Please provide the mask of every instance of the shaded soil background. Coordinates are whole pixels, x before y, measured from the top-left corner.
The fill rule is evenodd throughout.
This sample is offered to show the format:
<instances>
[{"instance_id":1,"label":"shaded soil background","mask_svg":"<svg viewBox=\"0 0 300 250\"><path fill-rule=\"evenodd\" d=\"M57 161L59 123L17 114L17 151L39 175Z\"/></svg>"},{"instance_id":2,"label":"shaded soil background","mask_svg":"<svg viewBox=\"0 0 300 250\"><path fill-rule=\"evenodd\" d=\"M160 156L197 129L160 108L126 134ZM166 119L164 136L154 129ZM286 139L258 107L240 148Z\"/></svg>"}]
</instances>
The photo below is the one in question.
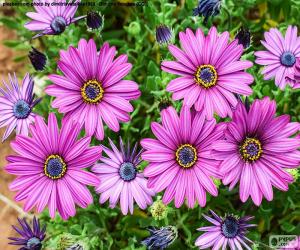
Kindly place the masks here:
<instances>
[{"instance_id":1,"label":"shaded soil background","mask_svg":"<svg viewBox=\"0 0 300 250\"><path fill-rule=\"evenodd\" d=\"M3 168L6 164L5 157L13 152L12 151L9 145L10 142L14 136L13 134L8 140L3 143L0 142L0 200L0 250L8 250L19 249L14 246L7 245L8 241L7 237L12 236L16 236L15 231L11 227L12 224L17 224L17 216L24 216L24 214L20 214L12 205L21 207L22 204L16 204L13 200L15 193L9 190L8 185L15 177L5 172ZM17 38L16 37L15 33L4 26L0 26L0 87L2 87L2 78L7 79L7 74L15 71L20 81L22 78L22 74L24 71L24 63L17 63L13 61L13 58L18 55L15 51L3 45L3 41L13 39ZM10 15L12 14L10 10L0 9L0 15ZM0 139L4 135L5 128L0 128Z\"/></svg>"}]
</instances>

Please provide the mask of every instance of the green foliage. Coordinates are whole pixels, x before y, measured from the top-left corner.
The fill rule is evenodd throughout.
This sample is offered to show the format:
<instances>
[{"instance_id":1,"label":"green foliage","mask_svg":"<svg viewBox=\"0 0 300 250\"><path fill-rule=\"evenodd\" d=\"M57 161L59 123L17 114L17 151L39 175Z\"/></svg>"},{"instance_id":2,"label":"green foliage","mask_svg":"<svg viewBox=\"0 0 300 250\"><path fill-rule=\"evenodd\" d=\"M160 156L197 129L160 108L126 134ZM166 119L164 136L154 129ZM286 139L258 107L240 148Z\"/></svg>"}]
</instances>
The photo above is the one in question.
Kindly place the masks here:
<instances>
[{"instance_id":1,"label":"green foliage","mask_svg":"<svg viewBox=\"0 0 300 250\"><path fill-rule=\"evenodd\" d=\"M217 25L219 33L228 30L233 38L241 26L248 27L252 32L252 46L245 51L243 58L254 62L254 51L263 49L259 41L263 39L263 32L272 27L277 27L284 32L289 24L300 24L300 0L224 0L221 14L209 21L207 28L203 25L201 17L192 17L192 9L197 5L197 0L176 1L158 0L152 0L142 7L123 7L110 5L97 7L105 17L104 29L101 34L88 32L84 21L71 25L61 36L49 36L31 41L33 34L22 26L29 20L25 14L29 11L33 11L31 7L14 8L15 12L14 17L0 17L0 23L16 31L18 35L18 40L5 41L5 45L24 53L14 61L28 60L26 55L32 44L46 53L49 59L47 69L41 73L34 72L33 68L29 65L26 69L39 79L52 73L60 73L57 69L57 62L60 50L65 50L71 45L76 46L80 38L94 38L99 48L105 40L118 47L118 53L126 53L134 67L127 79L132 79L139 83L142 94L141 98L133 103L136 110L131 114L132 120L129 124L122 124L121 130L119 134L114 133L106 128L105 139L101 144L108 145L107 136L116 141L119 135L133 142L145 137L152 137L150 126L151 121L160 121L158 105L159 101L164 98L168 99L171 95L165 91L167 83L175 77L160 70L160 64L162 60L172 58L166 47L160 47L155 41L155 27L161 23L172 27L176 36L175 43L179 45L178 33L188 27L195 29L201 27L206 33L212 24ZM78 209L75 217L63 222L59 217L52 221L46 212L42 216L42 221L47 224L47 238L46 249L56 249L63 233L69 233L75 241L80 241L87 245L89 249L145 249L139 242L149 234L144 228L152 226L175 225L179 231L179 237L169 249L195 249L194 241L201 234L195 229L208 224L203 220L202 213L207 213L210 208L222 215L226 213L233 213L239 215L254 215L257 228L251 230L249 238L256 242L254 249L264 249L271 235L286 234L300 234L300 183L299 179L290 186L289 192L274 191L274 198L272 202L263 201L261 206L257 207L249 200L245 203L240 202L237 188L230 192L221 184L219 188L220 194L217 198L208 197L207 207L203 208L197 206L193 209L189 209L185 206L172 210L164 220L153 220L150 211L142 211L136 208L133 215L123 216L119 208L111 209L106 205L100 207L96 193L94 203L86 209ZM283 92L276 87L273 80L265 82L260 72L262 67L255 65L248 71L256 78L253 86L254 94L250 97L250 101L267 96L277 101L278 109L278 114L290 114L293 121L300 121L300 103L299 90L287 89ZM45 97L40 105L36 108L37 112L46 117L48 112L54 112L50 105L51 97ZM77 16L85 14L90 7L80 7ZM174 104L177 108L182 104L178 102ZM97 140L93 140L93 144L99 144ZM45 85L50 82L43 80Z\"/></svg>"}]
</instances>

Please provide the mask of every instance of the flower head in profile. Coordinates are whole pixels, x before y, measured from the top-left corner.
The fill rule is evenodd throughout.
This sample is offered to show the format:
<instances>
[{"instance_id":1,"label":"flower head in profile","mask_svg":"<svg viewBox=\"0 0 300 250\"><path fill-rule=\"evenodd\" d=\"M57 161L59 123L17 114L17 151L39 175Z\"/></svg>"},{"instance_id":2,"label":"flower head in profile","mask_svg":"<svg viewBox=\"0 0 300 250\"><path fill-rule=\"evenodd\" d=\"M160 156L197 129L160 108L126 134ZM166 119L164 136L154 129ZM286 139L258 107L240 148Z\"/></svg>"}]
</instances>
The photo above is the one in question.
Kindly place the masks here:
<instances>
[{"instance_id":1,"label":"flower head in profile","mask_svg":"<svg viewBox=\"0 0 300 250\"><path fill-rule=\"evenodd\" d=\"M76 12L79 4L81 0L70 0L66 2L68 0L60 0L53 2L48 6L44 4L40 6L40 0L33 0L34 7L37 12L29 12L25 14L33 20L26 23L24 27L32 31L39 31L39 33L32 38L36 38L45 35L58 35L64 32L67 26L85 17L84 16L80 17L74 18Z\"/></svg>"},{"instance_id":2,"label":"flower head in profile","mask_svg":"<svg viewBox=\"0 0 300 250\"><path fill-rule=\"evenodd\" d=\"M162 250L167 248L175 241L178 236L178 231L176 227L172 226L167 226L165 227L158 228L156 227L152 227L148 228L148 232L149 231L151 235L142 241L141 243L146 246L148 250L153 250L160 249Z\"/></svg>"},{"instance_id":3,"label":"flower head in profile","mask_svg":"<svg viewBox=\"0 0 300 250\"><path fill-rule=\"evenodd\" d=\"M214 212L210 210L212 217L207 216L203 215L205 219L213 224L212 226L208 226L197 229L204 232L206 232L196 239L195 245L199 247L199 249L227 249L228 246L231 250L240 249L245 249L252 250L247 244L253 242L245 236L248 232L248 228L255 227L255 224L249 224L249 221L255 217L247 216L240 218L236 216L232 215L226 215L223 219Z\"/></svg>"},{"instance_id":4,"label":"flower head in profile","mask_svg":"<svg viewBox=\"0 0 300 250\"><path fill-rule=\"evenodd\" d=\"M35 124L30 126L31 137L21 135L17 136L15 141L11 142L11 146L18 155L11 155L7 157L8 164L5 168L8 173L19 176L10 184L10 189L18 192L14 199L17 201L25 200L24 210L29 212L34 206L39 214L48 205L51 218L55 218L56 209L64 220L76 214L75 205L76 204L84 208L93 202L93 198L86 185L99 186L99 180L97 176L85 170L96 162L101 156L101 147L95 146L89 148L91 137L86 137L76 140L80 133L80 124L74 121L70 122L63 121L61 129L59 130L56 117L53 113L49 113L48 126L41 117L36 117Z\"/></svg>"},{"instance_id":5,"label":"flower head in profile","mask_svg":"<svg viewBox=\"0 0 300 250\"><path fill-rule=\"evenodd\" d=\"M257 58L255 62L260 65L264 65L265 67L262 72L264 76L264 80L269 80L275 78L275 83L279 88L283 90L287 84L294 88L294 82L286 77L293 74L296 62L300 57L300 41L297 34L297 26L289 26L284 38L278 29L272 28L264 34L265 41L261 41L262 45L268 50L266 51L258 51L254 53Z\"/></svg>"},{"instance_id":6,"label":"flower head in profile","mask_svg":"<svg viewBox=\"0 0 300 250\"><path fill-rule=\"evenodd\" d=\"M296 61L293 72L292 72L288 75L286 76L286 80L292 82L294 90L295 89L299 89L300 87L300 56Z\"/></svg>"},{"instance_id":7,"label":"flower head in profile","mask_svg":"<svg viewBox=\"0 0 300 250\"><path fill-rule=\"evenodd\" d=\"M288 184L293 182L293 177L285 170L299 167L300 161L300 152L298 149L300 146L300 138L293 138L292 136L299 131L300 127L299 123L290 121L289 115L275 116L276 112L276 103L267 97L261 100L255 100L248 112L243 103L239 104L233 115L232 121L228 123L227 129L225 132L225 138L214 142L212 156L222 161L220 168L220 172L223 176L222 180L224 185L230 184L229 189L231 190L239 181L239 192L241 201L244 202L251 196L254 203L258 206L261 204L263 196L270 202L273 198L273 186L280 190L284 191L288 191Z\"/></svg>"},{"instance_id":8,"label":"flower head in profile","mask_svg":"<svg viewBox=\"0 0 300 250\"><path fill-rule=\"evenodd\" d=\"M26 219L18 219L21 228L18 227L13 225L13 229L21 236L19 238L13 237L12 237L7 238L13 241L8 243L11 245L22 246L19 250L38 250L42 249L42 243L46 235L45 236L46 227L41 228L39 220L35 216L32 223L33 224L32 228L27 222Z\"/></svg>"},{"instance_id":9,"label":"flower head in profile","mask_svg":"<svg viewBox=\"0 0 300 250\"><path fill-rule=\"evenodd\" d=\"M205 120L205 116L202 112L192 113L187 106L183 106L179 117L174 107L169 107L161 112L162 125L153 121L151 127L156 139L147 138L142 140L141 144L146 151L142 154L142 158L150 163L144 170L145 177L149 177L148 183L148 187L153 188L156 193L165 190L162 200L166 205L175 199L175 205L178 209L183 203L187 198L187 204L189 208L193 208L197 199L202 208L206 203L206 191L214 196L218 196L218 191L211 177L220 178L218 168L220 162L210 157L212 144L216 140L223 138L223 132L225 125L221 123L217 125L215 119L208 121Z\"/></svg>"},{"instance_id":10,"label":"flower head in profile","mask_svg":"<svg viewBox=\"0 0 300 250\"><path fill-rule=\"evenodd\" d=\"M207 23L209 17L218 15L220 13L221 5L221 1L223 0L200 0L198 1L198 5L197 7L193 9L193 15L195 16L199 15L200 16L204 16L204 24L208 24Z\"/></svg>"},{"instance_id":11,"label":"flower head in profile","mask_svg":"<svg viewBox=\"0 0 300 250\"><path fill-rule=\"evenodd\" d=\"M93 11L89 11L87 15L86 20L87 25L90 30L96 30L101 31L103 29L104 23L104 16L100 13Z\"/></svg>"},{"instance_id":12,"label":"flower head in profile","mask_svg":"<svg viewBox=\"0 0 300 250\"><path fill-rule=\"evenodd\" d=\"M9 75L9 85L3 79L4 89L0 88L0 92L3 96L0 96L0 127L7 127L2 139L2 142L5 141L14 130L15 128L17 134L28 135L28 130L30 123L34 122L34 118L36 114L32 112L32 109L40 102L41 98L35 99L33 92L34 83L33 80L28 73L24 76L21 87L19 86L17 77L14 73L14 76Z\"/></svg>"},{"instance_id":13,"label":"flower head in profile","mask_svg":"<svg viewBox=\"0 0 300 250\"><path fill-rule=\"evenodd\" d=\"M115 46L111 47L106 43L102 46L98 54L96 45L93 39L88 40L81 39L77 48L70 46L68 51L61 51L58 66L64 75L50 75L49 78L54 84L46 88L46 93L57 98L52 103L53 108L58 108L60 113L65 113L65 120L77 120L83 127L85 124L85 130L88 136L94 136L101 141L104 137L103 120L109 128L116 132L120 129L119 122L128 122L130 118L129 112L133 112L133 107L129 101L136 99L141 95L138 89L138 84L130 80L122 80L130 71L132 66L127 60L127 55L121 55L114 60L116 50Z\"/></svg>"},{"instance_id":14,"label":"flower head in profile","mask_svg":"<svg viewBox=\"0 0 300 250\"><path fill-rule=\"evenodd\" d=\"M156 29L156 40L160 45L169 44L173 39L173 33L171 29L165 25L161 24Z\"/></svg>"},{"instance_id":15,"label":"flower head in profile","mask_svg":"<svg viewBox=\"0 0 300 250\"><path fill-rule=\"evenodd\" d=\"M246 49L250 46L251 42L251 34L249 30L249 29L242 27L237 34L236 33L235 39L237 39L239 44L243 45L244 49Z\"/></svg>"},{"instance_id":16,"label":"flower head in profile","mask_svg":"<svg viewBox=\"0 0 300 250\"><path fill-rule=\"evenodd\" d=\"M208 119L212 119L215 112L222 117L232 116L232 107L236 106L238 102L234 94L251 95L252 89L248 86L254 81L253 76L243 70L252 66L252 62L248 61L239 61L243 51L243 46L238 44L238 40L234 40L228 44L229 33L225 32L218 36L216 28L212 26L206 38L201 29L198 28L195 35L189 28L184 32L179 33L180 42L183 50L180 49L173 45L168 46L170 52L178 61L163 61L161 67L164 71L181 76L173 80L167 85L167 91L172 92L172 98L175 100L184 99L184 105L190 107L194 106L197 111L202 111Z\"/></svg>"},{"instance_id":17,"label":"flower head in profile","mask_svg":"<svg viewBox=\"0 0 300 250\"><path fill-rule=\"evenodd\" d=\"M40 71L44 70L45 66L47 62L47 58L44 54L33 47L32 46L32 50L29 52L28 56L35 70Z\"/></svg>"},{"instance_id":18,"label":"flower head in profile","mask_svg":"<svg viewBox=\"0 0 300 250\"><path fill-rule=\"evenodd\" d=\"M138 170L138 166L142 161L140 157L142 151L137 151L138 144L136 143L131 151L130 144L124 145L122 140L120 137L120 148L119 150L109 138L111 149L107 148L103 146L103 150L109 158L102 156L100 160L101 162L94 165L92 171L97 174L100 180L100 185L96 188L96 192L101 193L99 201L102 205L109 199L110 208L114 208L120 200L120 205L122 213L126 215L129 211L132 215L134 208L134 200L141 209L146 209L148 205L152 204L152 198L155 194L154 191L147 187L147 180L142 173Z\"/></svg>"}]
</instances>

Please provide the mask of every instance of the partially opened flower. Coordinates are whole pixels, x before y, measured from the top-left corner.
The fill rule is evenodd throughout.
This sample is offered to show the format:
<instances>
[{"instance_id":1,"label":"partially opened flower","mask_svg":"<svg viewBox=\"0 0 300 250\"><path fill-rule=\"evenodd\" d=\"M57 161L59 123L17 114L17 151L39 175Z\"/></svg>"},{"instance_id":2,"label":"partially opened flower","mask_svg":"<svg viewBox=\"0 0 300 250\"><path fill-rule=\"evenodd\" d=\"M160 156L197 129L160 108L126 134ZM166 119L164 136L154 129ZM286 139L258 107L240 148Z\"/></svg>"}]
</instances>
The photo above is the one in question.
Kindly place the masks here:
<instances>
[{"instance_id":1,"label":"partially opened flower","mask_svg":"<svg viewBox=\"0 0 300 250\"><path fill-rule=\"evenodd\" d=\"M93 39L88 41L81 39L77 48L70 46L68 50L59 52L61 57L58 66L65 76L57 75L50 75L49 78L54 84L46 87L46 93L57 98L52 103L53 108L58 108L60 113L64 113L67 120L73 119L79 122L82 126L85 125L86 134L90 136L94 135L101 141L104 137L103 120L109 128L116 132L120 129L119 122L128 122L130 119L128 112L132 112L133 108L129 101L137 98L141 95L138 89L138 84L130 80L122 80L130 71L132 66L127 60L127 55L121 55L114 60L116 50L115 46L111 47L106 43L102 46L98 54L96 45Z\"/></svg>"},{"instance_id":2,"label":"partially opened flower","mask_svg":"<svg viewBox=\"0 0 300 250\"><path fill-rule=\"evenodd\" d=\"M89 11L86 18L86 22L89 29L94 30L102 31L104 24L104 17L101 13L93 11Z\"/></svg>"},{"instance_id":3,"label":"partially opened flower","mask_svg":"<svg viewBox=\"0 0 300 250\"><path fill-rule=\"evenodd\" d=\"M92 171L97 174L100 180L100 184L96 189L97 193L101 193L99 201L101 204L106 202L109 198L109 203L111 208L115 207L119 201L122 213L126 215L129 211L132 215L134 207L134 200L141 209L146 209L148 205L152 204L152 198L155 194L153 190L147 187L147 180L144 176L143 173L138 170L138 166L142 161L140 157L142 151L137 152L137 142L131 151L130 145L124 146L122 139L120 137L120 151L109 138L111 149L104 147L102 148L109 158L103 156L100 160L101 162L94 165Z\"/></svg>"},{"instance_id":4,"label":"partially opened flower","mask_svg":"<svg viewBox=\"0 0 300 250\"><path fill-rule=\"evenodd\" d=\"M81 0L69 0L67 3L67 0L60 0L53 2L49 2L49 7L45 3L42 5L40 5L40 0L33 0L34 7L37 12L29 12L25 14L33 20L26 23L24 27L32 31L41 31L32 38L36 38L45 35L56 35L60 34L64 32L67 26L85 17L85 16L75 18L74 16L77 10L79 4Z\"/></svg>"},{"instance_id":5,"label":"partially opened flower","mask_svg":"<svg viewBox=\"0 0 300 250\"><path fill-rule=\"evenodd\" d=\"M18 192L14 199L17 201L25 200L24 210L28 211L35 207L38 213L42 212L48 204L50 216L54 219L56 209L64 220L70 216L74 216L76 212L75 204L85 208L94 201L86 185L99 186L99 180L97 176L85 170L97 161L101 156L101 146L89 147L91 138L87 137L77 140L77 138L80 133L80 123L63 121L60 131L54 114L50 113L47 126L41 117L36 117L35 124L30 126L31 137L21 135L17 136L15 141L11 142L11 146L18 155L11 155L7 157L8 164L5 168L7 172L19 176L10 184L10 189Z\"/></svg>"},{"instance_id":6,"label":"partially opened flower","mask_svg":"<svg viewBox=\"0 0 300 250\"><path fill-rule=\"evenodd\" d=\"M288 75L287 74L286 80L291 81L293 84L293 88L297 89L300 88L300 56L296 61L294 68L294 71L292 72Z\"/></svg>"},{"instance_id":7,"label":"partially opened flower","mask_svg":"<svg viewBox=\"0 0 300 250\"><path fill-rule=\"evenodd\" d=\"M197 111L202 111L208 119L212 119L215 112L221 117L225 117L232 114L232 107L237 106L237 100L234 94L251 95L252 89L248 86L254 81L253 76L243 70L252 66L252 62L248 61L239 61L243 51L243 46L238 44L238 39L228 43L229 33L225 32L218 36L216 28L212 26L206 38L201 29L198 28L195 35L189 28L185 32L180 32L179 36L182 50L173 45L168 46L170 53L179 61L163 61L161 67L164 71L181 76L173 80L167 85L167 91L172 92L174 100L184 99L184 105L190 107L194 106Z\"/></svg>"},{"instance_id":8,"label":"partially opened flower","mask_svg":"<svg viewBox=\"0 0 300 250\"><path fill-rule=\"evenodd\" d=\"M186 198L188 207L193 208L197 199L202 208L206 203L206 191L214 196L218 196L218 191L211 177L220 178L218 173L219 161L215 160L210 156L212 143L216 140L223 138L224 123L217 125L215 119L208 121L205 120L205 114L198 112L192 114L189 108L185 106L181 109L180 117L172 106L161 111L162 125L155 122L151 124L152 131L157 139L144 139L140 142L146 151L142 154L142 158L150 163L144 171L145 176L149 177L148 186L158 192L165 190L162 201L166 204L170 203L174 198L176 208L181 206Z\"/></svg>"},{"instance_id":9,"label":"partially opened flower","mask_svg":"<svg viewBox=\"0 0 300 250\"><path fill-rule=\"evenodd\" d=\"M240 249L246 249L251 250L248 244L253 242L245 236L248 232L248 228L255 227L255 224L249 224L249 221L255 217L247 216L240 218L236 216L232 215L226 215L223 219L214 212L210 210L212 217L207 216L203 215L205 219L212 223L214 225L199 228L198 231L204 231L205 233L198 237L195 243L195 245L199 247L199 249L212 249L217 250L222 249L226 250L228 246L231 250Z\"/></svg>"},{"instance_id":10,"label":"partially opened flower","mask_svg":"<svg viewBox=\"0 0 300 250\"><path fill-rule=\"evenodd\" d=\"M261 41L262 45L268 50L266 51L260 51L254 52L257 58L255 62L258 64L266 66L262 72L265 80L269 80L275 78L275 83L279 88L283 90L287 84L292 87L294 86L294 82L286 78L289 75L293 74L296 61L300 56L300 41L297 34L297 26L289 26L287 30L284 38L277 28L271 28L269 32L265 32L265 41Z\"/></svg>"},{"instance_id":11,"label":"partially opened flower","mask_svg":"<svg viewBox=\"0 0 300 250\"><path fill-rule=\"evenodd\" d=\"M267 97L261 100L255 100L248 111L242 103L239 104L233 115L232 121L228 123L224 139L214 142L212 156L222 161L220 168L220 173L223 174L223 183L226 185L230 184L230 191L240 181L239 193L241 201L245 202L250 196L257 207L261 204L263 196L270 202L273 198L273 186L283 191L288 191L288 184L293 182L293 177L285 170L291 168L297 168L300 164L300 153L298 149L300 146L300 138L292 138L293 135L299 131L300 127L299 123L290 121L289 115L275 116L276 112L276 103Z\"/></svg>"},{"instance_id":12,"label":"partially opened flower","mask_svg":"<svg viewBox=\"0 0 300 250\"><path fill-rule=\"evenodd\" d=\"M29 52L28 56L35 70L40 71L44 70L45 67L47 62L47 58L44 54L33 47L32 46L32 50Z\"/></svg>"},{"instance_id":13,"label":"partially opened flower","mask_svg":"<svg viewBox=\"0 0 300 250\"><path fill-rule=\"evenodd\" d=\"M176 227L172 226L167 226L165 227L158 228L156 227L152 227L148 228L148 232L149 231L151 235L142 241L141 243L146 246L148 250L155 250L159 249L162 250L166 249L175 241L178 236L178 231Z\"/></svg>"},{"instance_id":14,"label":"partially opened flower","mask_svg":"<svg viewBox=\"0 0 300 250\"><path fill-rule=\"evenodd\" d=\"M251 42L251 34L249 30L249 29L242 27L238 32L235 37L235 39L237 39L239 44L243 45L244 49L246 49L250 46Z\"/></svg>"},{"instance_id":15,"label":"partially opened flower","mask_svg":"<svg viewBox=\"0 0 300 250\"><path fill-rule=\"evenodd\" d=\"M200 0L198 1L198 5L197 7L193 9L193 15L195 16L199 15L200 16L204 16L204 24L206 24L210 16L215 16L219 14L220 12L222 0Z\"/></svg>"},{"instance_id":16,"label":"partially opened flower","mask_svg":"<svg viewBox=\"0 0 300 250\"><path fill-rule=\"evenodd\" d=\"M34 216L32 225L33 224L32 228L27 222L26 219L18 219L21 228L14 226L12 226L15 231L20 235L20 238L12 237L7 238L13 241L8 243L11 245L21 246L22 247L18 249L20 250L38 250L42 249L42 243L46 235L45 236L46 227L41 228L39 220L35 218Z\"/></svg>"},{"instance_id":17,"label":"partially opened flower","mask_svg":"<svg viewBox=\"0 0 300 250\"><path fill-rule=\"evenodd\" d=\"M0 92L3 96L0 96L0 127L7 127L2 139L2 142L7 139L10 134L16 129L16 134L28 135L28 129L30 124L34 121L34 117L37 115L31 111L40 101L40 98L36 99L34 97L33 90L34 84L33 80L28 73L24 76L21 87L19 86L17 77L9 75L9 79L10 87L3 79L4 89L0 88Z\"/></svg>"},{"instance_id":18,"label":"partially opened flower","mask_svg":"<svg viewBox=\"0 0 300 250\"><path fill-rule=\"evenodd\" d=\"M173 38L173 33L171 29L165 25L161 24L156 28L156 40L160 45L167 44L171 42Z\"/></svg>"}]
</instances>

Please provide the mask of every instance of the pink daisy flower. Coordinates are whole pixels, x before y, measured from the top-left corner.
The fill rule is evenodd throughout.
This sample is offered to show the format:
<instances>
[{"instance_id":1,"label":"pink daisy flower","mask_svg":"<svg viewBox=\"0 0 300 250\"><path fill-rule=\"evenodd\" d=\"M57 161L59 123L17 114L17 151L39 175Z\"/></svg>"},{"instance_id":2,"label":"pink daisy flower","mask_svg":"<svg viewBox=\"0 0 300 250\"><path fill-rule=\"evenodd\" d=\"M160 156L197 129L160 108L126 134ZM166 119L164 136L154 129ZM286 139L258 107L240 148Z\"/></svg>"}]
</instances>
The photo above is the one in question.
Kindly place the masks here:
<instances>
[{"instance_id":1,"label":"pink daisy flower","mask_svg":"<svg viewBox=\"0 0 300 250\"><path fill-rule=\"evenodd\" d=\"M234 94L248 95L252 95L252 90L249 86L254 80L252 76L243 70L250 68L253 64L249 61L239 61L243 52L243 46L238 44L238 39L228 43L229 33L225 32L218 36L216 28L212 27L209 31L208 35L205 37L201 29L198 28L195 35L189 28L185 32L180 32L179 37L183 51L173 45L168 46L170 52L178 61L164 61L161 67L164 71L181 76L173 80L167 85L167 91L172 92L174 100L184 99L184 104L191 108L194 104L195 110L204 112L208 119L212 119L215 111L221 117L231 116L233 107L237 106L237 100Z\"/></svg>"},{"instance_id":2,"label":"pink daisy flower","mask_svg":"<svg viewBox=\"0 0 300 250\"><path fill-rule=\"evenodd\" d=\"M65 0L59 0L54 2L49 0L44 1L42 6L37 4L42 2L39 0L33 0L34 7L37 12L29 12L25 14L33 20L26 23L24 27L32 31L41 31L32 38L36 38L45 35L56 35L60 34L65 31L66 27L75 22L86 17L84 16L73 18L77 10L80 0L69 0L68 2ZM49 6L45 4L48 2Z\"/></svg>"},{"instance_id":3,"label":"pink daisy flower","mask_svg":"<svg viewBox=\"0 0 300 250\"><path fill-rule=\"evenodd\" d=\"M74 216L76 212L75 204L85 208L94 201L86 185L91 185L95 186L99 185L99 180L97 176L85 170L85 168L90 166L96 162L101 156L102 147L89 147L91 137L85 137L79 140L76 139L80 133L80 124L73 122L63 122L60 132L55 115L51 113L48 119L48 125L46 125L43 119L38 116L35 119L35 124L30 126L31 137L20 135L17 136L15 141L11 142L11 146L18 155L12 155L7 157L8 164L5 168L8 173L19 176L10 185L11 191L18 191L15 200L20 201L25 200L24 210L29 212L35 205L39 214L48 204L50 216L54 219L56 209L64 220L70 216Z\"/></svg>"},{"instance_id":4,"label":"pink daisy flower","mask_svg":"<svg viewBox=\"0 0 300 250\"><path fill-rule=\"evenodd\" d=\"M300 146L300 138L291 138L300 128L299 123L295 122L290 122L290 117L287 115L276 117L276 103L267 97L262 100L255 100L248 111L242 103L238 105L231 122L229 122L225 134L225 139L214 142L213 147L215 149L212 154L216 159L222 160L220 167L220 171L223 175L223 183L226 185L230 184L229 190L233 189L236 184L240 182L239 192L241 201L245 202L250 195L255 205L260 206L263 196L270 202L273 198L273 186L283 191L288 191L288 184L293 182L293 177L284 169L289 168L297 168L300 163L300 153L298 149Z\"/></svg>"},{"instance_id":5,"label":"pink daisy flower","mask_svg":"<svg viewBox=\"0 0 300 250\"><path fill-rule=\"evenodd\" d=\"M146 151L142 154L142 158L150 163L144 171L144 175L149 178L148 187L153 188L155 192L165 191L162 201L166 204L170 203L174 198L176 208L181 207L186 197L188 207L193 208L197 199L202 208L206 203L206 191L214 196L218 196L218 191L211 177L219 178L219 162L210 157L212 143L216 140L220 140L223 136L224 124L216 125L215 118L206 122L204 113L198 112L192 114L187 106L182 106L179 118L175 109L172 107L165 109L161 112L162 126L154 121L151 125L151 129L157 139L144 139L140 142Z\"/></svg>"},{"instance_id":6,"label":"pink daisy flower","mask_svg":"<svg viewBox=\"0 0 300 250\"><path fill-rule=\"evenodd\" d=\"M264 34L265 41L260 41L267 50L268 51L261 51L255 52L255 56L257 56L255 63L266 66L262 72L265 80L269 80L275 78L275 83L279 88L283 90L288 83L292 88L294 84L292 80L286 79L286 77L294 72L294 66L296 62L297 58L300 58L300 39L297 35L297 26L289 26L287 30L284 38L277 28L273 28Z\"/></svg>"},{"instance_id":7,"label":"pink daisy flower","mask_svg":"<svg viewBox=\"0 0 300 250\"><path fill-rule=\"evenodd\" d=\"M120 205L122 213L125 215L128 213L128 209L132 215L134 208L134 200L141 209L146 209L148 205L152 204L152 198L155 194L155 192L147 187L147 181L142 173L138 171L138 166L142 161L140 157L142 151L137 152L137 142L131 152L129 142L126 148L121 138L120 139L120 150L115 146L113 142L109 139L111 150L103 146L103 149L109 158L102 156L100 160L102 162L96 164L92 167L92 171L97 174L100 180L100 184L96 189L97 193L101 193L99 201L101 204L105 203L109 198L110 208L114 208L120 200Z\"/></svg>"},{"instance_id":8,"label":"pink daisy flower","mask_svg":"<svg viewBox=\"0 0 300 250\"><path fill-rule=\"evenodd\" d=\"M103 120L109 128L116 132L120 130L119 122L128 122L130 119L128 112L132 112L133 108L129 101L137 98L141 95L138 89L138 84L130 80L122 80L130 71L132 66L127 60L127 55L121 55L114 60L116 49L115 47L109 47L109 43L104 43L98 54L96 45L93 39L88 41L81 39L77 48L70 46L68 51L60 51L61 58L58 63L58 66L64 75L50 75L49 77L54 84L46 87L46 93L57 98L52 103L53 108L58 108L59 112L64 113L67 120L74 119L82 125L85 125L85 129L88 136L94 135L101 141L104 137Z\"/></svg>"},{"instance_id":9,"label":"pink daisy flower","mask_svg":"<svg viewBox=\"0 0 300 250\"><path fill-rule=\"evenodd\" d=\"M10 87L3 79L3 83L5 87L4 89L0 88L0 92L3 96L0 96L0 127L7 127L2 139L2 142L6 140L12 132L16 129L16 134L28 135L28 129L30 124L34 121L34 117L37 115L31 111L40 102L41 98L34 99L35 95L33 94L33 90L34 84L33 80L28 73L24 76L21 87L19 87L18 80L15 73L13 78L10 74L9 79Z\"/></svg>"},{"instance_id":10,"label":"pink daisy flower","mask_svg":"<svg viewBox=\"0 0 300 250\"><path fill-rule=\"evenodd\" d=\"M199 237L198 237L195 243L195 245L199 247L199 249L207 249L218 250L222 248L223 250L227 249L227 245L231 250L239 249L240 250L244 249L251 250L251 249L247 243L254 243L246 237L249 228L257 226L254 224L249 224L249 221L255 218L251 216L247 216L240 218L234 215L226 215L223 219L214 212L210 210L212 217L207 216L203 215L205 219L213 224L212 226L201 227L197 230L206 232Z\"/></svg>"}]
</instances>

